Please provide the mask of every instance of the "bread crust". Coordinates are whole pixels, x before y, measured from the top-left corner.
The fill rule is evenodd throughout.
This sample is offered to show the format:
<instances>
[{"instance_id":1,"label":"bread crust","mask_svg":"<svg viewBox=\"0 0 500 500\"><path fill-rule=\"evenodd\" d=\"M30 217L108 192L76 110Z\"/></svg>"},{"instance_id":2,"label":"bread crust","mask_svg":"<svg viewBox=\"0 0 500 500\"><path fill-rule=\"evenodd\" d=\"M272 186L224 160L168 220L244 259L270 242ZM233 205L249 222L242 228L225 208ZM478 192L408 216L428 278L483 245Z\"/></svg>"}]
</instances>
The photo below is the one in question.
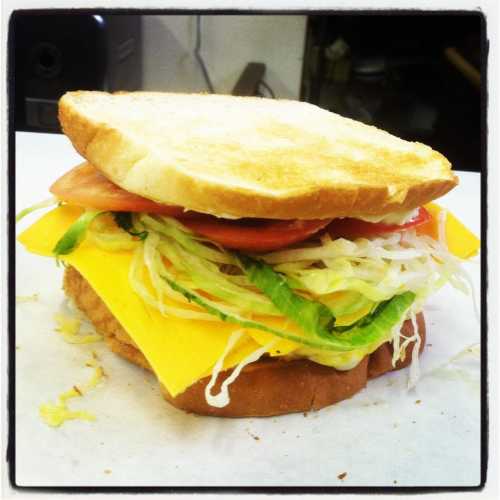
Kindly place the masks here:
<instances>
[{"instance_id":1,"label":"bread crust","mask_svg":"<svg viewBox=\"0 0 500 500\"><path fill-rule=\"evenodd\" d=\"M304 102L218 95L153 93L145 92L110 94L102 92L77 91L64 94L59 103L59 117L63 130L80 154L120 187L160 203L183 206L188 209L229 218L252 217L279 219L319 219L344 216L377 215L413 209L443 195L459 183L446 157L424 145L405 141L376 128L343 117Z\"/></svg>"},{"instance_id":2,"label":"bread crust","mask_svg":"<svg viewBox=\"0 0 500 500\"><path fill-rule=\"evenodd\" d=\"M385 343L351 370L342 371L315 363L306 359L285 360L281 358L264 357L244 368L239 376L229 387L230 403L222 408L213 407L206 402L204 392L210 377L205 377L189 387L181 394L173 398L162 385L162 394L170 404L185 411L205 415L224 417L271 416L297 412L305 412L322 408L351 397L365 387L368 380L379 376L389 371L400 369L410 365L413 342L408 345L404 361L399 361L392 367L392 345ZM146 359L120 324L84 278L71 266L65 270L63 286L66 293L94 325L97 331L103 335L108 346L115 353L147 370L153 371ZM423 315L419 313L417 319L421 341L419 355L423 350L425 343L425 326ZM220 374L212 393L217 393L224 379L233 371L228 369ZM406 321L402 328L403 335L408 336L414 331L411 321Z\"/></svg>"}]
</instances>

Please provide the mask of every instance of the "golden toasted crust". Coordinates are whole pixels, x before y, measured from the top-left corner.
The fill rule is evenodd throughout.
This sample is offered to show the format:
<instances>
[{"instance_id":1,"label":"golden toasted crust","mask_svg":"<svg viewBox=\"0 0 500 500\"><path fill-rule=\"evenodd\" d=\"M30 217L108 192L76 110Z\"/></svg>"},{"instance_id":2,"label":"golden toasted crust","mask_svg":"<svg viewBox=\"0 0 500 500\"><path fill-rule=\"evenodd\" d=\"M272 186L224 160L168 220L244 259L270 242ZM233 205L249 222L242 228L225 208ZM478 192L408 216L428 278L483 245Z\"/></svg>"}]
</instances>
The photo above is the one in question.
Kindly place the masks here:
<instances>
[{"instance_id":1,"label":"golden toasted crust","mask_svg":"<svg viewBox=\"0 0 500 500\"><path fill-rule=\"evenodd\" d=\"M111 94L100 92L77 91L64 94L59 103L59 117L63 130L80 154L122 188L161 203L175 205L223 217L245 217L305 219L378 214L413 209L444 194L458 183L445 157L425 145L404 141L376 128L340 116L304 102L218 95L151 93L143 92Z\"/></svg>"},{"instance_id":2,"label":"golden toasted crust","mask_svg":"<svg viewBox=\"0 0 500 500\"><path fill-rule=\"evenodd\" d=\"M258 416L269 416L320 409L352 396L366 386L367 380L381 375L389 371L406 367L410 362L413 342L407 347L405 359L392 368L392 346L386 342L373 353L365 357L353 370L341 371L315 363L306 359L298 359L290 361L278 358L265 358L246 366L238 377L229 388L230 402L226 407L216 408L208 405L203 394L210 377L205 377L189 387L181 394L173 398L162 385L162 392L166 400L176 407L186 411L204 415L227 417ZM104 337L109 348L126 359L148 370L152 370L146 359L123 328L89 284L73 267L67 267L64 276L64 289L67 295L73 299L80 310L85 313L95 327ZM421 339L420 354L425 343L425 326L423 315L419 314L417 320ZM229 370L221 373L212 393L218 392L222 381L232 372ZM408 336L413 332L412 322L406 321L402 328L402 334Z\"/></svg>"}]
</instances>

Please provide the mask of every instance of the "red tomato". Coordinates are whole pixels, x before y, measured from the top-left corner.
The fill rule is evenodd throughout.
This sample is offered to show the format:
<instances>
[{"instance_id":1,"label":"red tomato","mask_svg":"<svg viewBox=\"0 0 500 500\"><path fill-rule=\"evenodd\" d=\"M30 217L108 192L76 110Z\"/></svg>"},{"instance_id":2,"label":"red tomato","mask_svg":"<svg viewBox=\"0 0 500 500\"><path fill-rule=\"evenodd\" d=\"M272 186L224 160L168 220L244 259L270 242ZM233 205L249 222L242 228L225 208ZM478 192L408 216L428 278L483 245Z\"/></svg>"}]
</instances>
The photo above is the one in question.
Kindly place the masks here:
<instances>
[{"instance_id":1,"label":"red tomato","mask_svg":"<svg viewBox=\"0 0 500 500\"><path fill-rule=\"evenodd\" d=\"M394 232L400 232L426 223L432 218L426 208L420 207L416 216L406 223L400 225L394 224L372 223L352 218L334 219L327 229L331 236L335 238L339 238L354 239L360 237L367 237Z\"/></svg>"},{"instance_id":2,"label":"red tomato","mask_svg":"<svg viewBox=\"0 0 500 500\"><path fill-rule=\"evenodd\" d=\"M84 163L69 171L57 180L50 188L50 192L63 201L76 205L101 210L157 213L172 216L181 216L184 212L182 207L164 205L126 191L110 181L99 171L88 163Z\"/></svg>"},{"instance_id":3,"label":"red tomato","mask_svg":"<svg viewBox=\"0 0 500 500\"><path fill-rule=\"evenodd\" d=\"M256 219L230 220L207 216L199 219L182 220L182 223L194 232L222 245L227 248L260 252L276 250L304 240L316 233L328 225L332 219L320 220L274 220Z\"/></svg>"},{"instance_id":4,"label":"red tomato","mask_svg":"<svg viewBox=\"0 0 500 500\"><path fill-rule=\"evenodd\" d=\"M191 230L228 248L252 251L266 251L275 250L303 240L327 226L332 219L303 221L295 220L288 221L255 219L233 220L221 219L211 216L190 211L186 213L182 207L164 205L126 191L110 181L103 174L90 164L85 163L74 168L62 176L51 186L50 191L60 200L76 205L100 210L157 213L178 218Z\"/></svg>"}]
</instances>

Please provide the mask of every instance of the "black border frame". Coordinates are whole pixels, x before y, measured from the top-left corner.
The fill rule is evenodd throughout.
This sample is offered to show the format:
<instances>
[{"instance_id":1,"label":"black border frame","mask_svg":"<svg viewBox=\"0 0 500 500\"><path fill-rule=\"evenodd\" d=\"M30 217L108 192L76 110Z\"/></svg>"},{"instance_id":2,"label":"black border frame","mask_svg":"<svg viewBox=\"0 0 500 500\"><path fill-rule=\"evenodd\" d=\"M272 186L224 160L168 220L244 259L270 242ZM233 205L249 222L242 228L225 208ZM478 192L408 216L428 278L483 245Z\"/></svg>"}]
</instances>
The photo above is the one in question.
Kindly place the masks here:
<instances>
[{"instance_id":1,"label":"black border frame","mask_svg":"<svg viewBox=\"0 0 500 500\"><path fill-rule=\"evenodd\" d=\"M321 10L307 9L279 10L225 9L163 9L131 8L73 8L21 9L13 10L8 21L7 52L8 150L8 339L8 436L6 458L9 467L8 476L11 488L18 493L26 491L53 493L247 493L284 493L288 494L307 493L342 493L346 494L387 493L391 494L408 493L424 493L458 491L478 491L483 489L486 483L488 468L488 442L489 416L488 411L487 292L488 288L487 241L488 218L487 203L487 148L488 130L487 115L488 95L487 78L489 45L486 16L480 9L460 10L378 9ZM417 16L438 15L448 16L461 15L478 15L481 20L481 173L480 185L481 207L481 403L480 413L481 419L481 478L478 486L423 486L409 487L387 486L316 486L294 487L238 486L218 487L208 486L190 487L182 486L160 487L53 486L19 486L16 482L15 434L16 430L15 389L15 334L16 330L15 313L15 191L16 187L15 166L15 118L14 49L15 45L14 20L19 16L31 14L91 14L96 15L104 13L109 14L144 15L310 15L413 15Z\"/></svg>"}]
</instances>

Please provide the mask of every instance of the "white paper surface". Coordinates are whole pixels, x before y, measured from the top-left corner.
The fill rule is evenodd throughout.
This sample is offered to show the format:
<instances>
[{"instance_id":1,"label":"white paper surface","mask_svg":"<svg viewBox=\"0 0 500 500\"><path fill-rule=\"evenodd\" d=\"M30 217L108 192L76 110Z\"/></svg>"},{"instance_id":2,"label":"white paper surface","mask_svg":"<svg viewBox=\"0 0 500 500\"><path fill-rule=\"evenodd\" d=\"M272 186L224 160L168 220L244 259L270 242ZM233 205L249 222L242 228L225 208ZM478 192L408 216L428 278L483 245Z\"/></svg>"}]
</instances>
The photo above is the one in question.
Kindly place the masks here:
<instances>
[{"instance_id":1,"label":"white paper surface","mask_svg":"<svg viewBox=\"0 0 500 500\"><path fill-rule=\"evenodd\" d=\"M113 355L103 344L69 345L55 331L54 315L65 301L61 286L62 272L52 260L31 255L16 244L16 294L24 297L38 293L38 301L16 303L16 483L21 486L422 486L478 485L480 479L480 365L478 348L465 349L479 342L480 326L474 315L471 299L448 287L436 294L425 309L428 334L427 345L421 360L422 377L416 389L406 391L407 370L389 374L370 382L367 388L349 400L318 412L260 419L220 419L186 414L169 406L162 398L154 376ZM80 161L65 137L53 135L17 133L17 211L47 197L48 187L58 176ZM38 416L39 405L56 399L60 393L87 381L93 372L84 365L92 351L96 352L108 376L104 383L83 397L69 402L71 409L84 409L98 417L94 422L70 421L57 428L48 427ZM461 185L442 199L442 203L479 235L479 174L460 173ZM474 279L479 302L479 263L478 259L465 265ZM35 216L19 223L24 229Z\"/></svg>"}]
</instances>

